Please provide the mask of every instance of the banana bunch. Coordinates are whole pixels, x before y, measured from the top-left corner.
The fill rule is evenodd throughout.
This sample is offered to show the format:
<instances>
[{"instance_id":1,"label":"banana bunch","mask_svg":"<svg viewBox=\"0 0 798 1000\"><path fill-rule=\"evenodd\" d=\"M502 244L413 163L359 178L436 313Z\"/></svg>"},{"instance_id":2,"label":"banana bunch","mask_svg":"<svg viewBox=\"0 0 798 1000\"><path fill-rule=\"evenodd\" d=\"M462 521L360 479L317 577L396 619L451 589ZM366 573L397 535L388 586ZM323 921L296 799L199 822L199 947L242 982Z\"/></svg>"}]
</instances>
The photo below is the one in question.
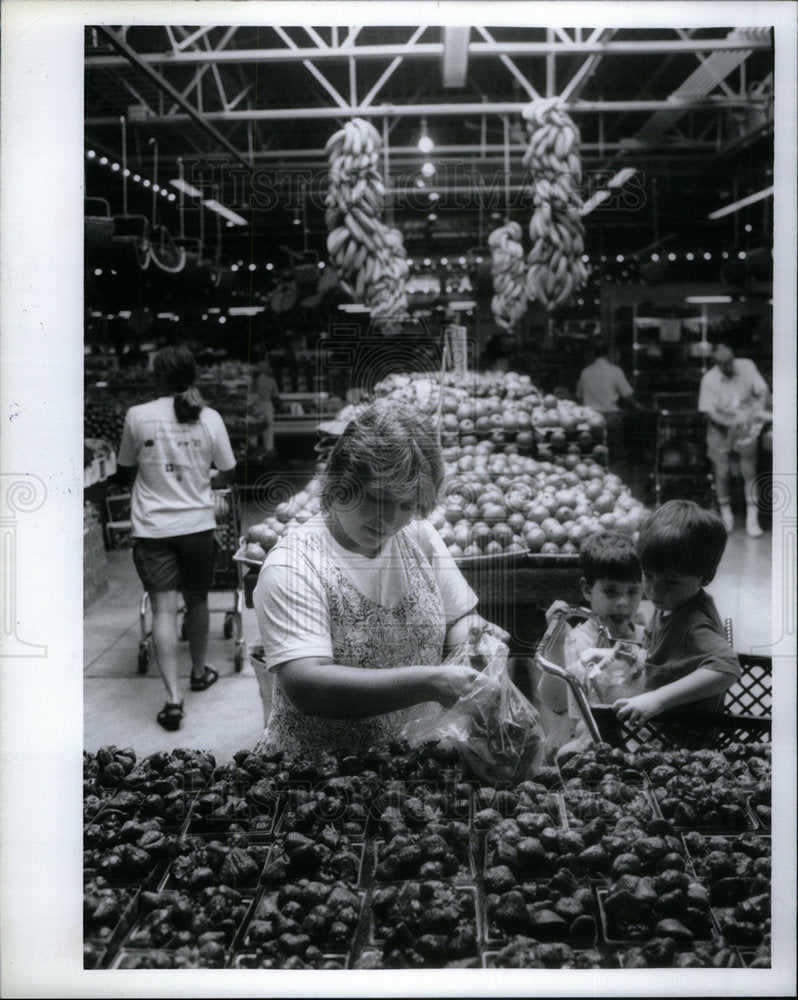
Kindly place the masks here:
<instances>
[{"instance_id":1,"label":"banana bunch","mask_svg":"<svg viewBox=\"0 0 798 1000\"><path fill-rule=\"evenodd\" d=\"M492 272L494 292L491 304L495 322L504 329L512 329L525 312L527 303L525 280L524 252L521 244L522 230L517 222L512 221L493 231L488 238L488 244L492 253Z\"/></svg>"},{"instance_id":2,"label":"banana bunch","mask_svg":"<svg viewBox=\"0 0 798 1000\"><path fill-rule=\"evenodd\" d=\"M385 203L385 190L378 166L381 143L379 132L369 123L357 116L331 136L325 147L329 163L329 184L325 202L325 219L328 229L327 248L330 259L337 271L346 292L369 306L374 316L393 316L406 311L407 301L404 289L407 265L401 234L385 226L380 219Z\"/></svg>"},{"instance_id":3,"label":"banana bunch","mask_svg":"<svg viewBox=\"0 0 798 1000\"><path fill-rule=\"evenodd\" d=\"M584 228L581 218L582 200L580 192L581 176L581 160L579 154L579 132L569 115L559 106L559 99L555 98L533 101L522 113L527 123L529 142L523 161L533 175L532 194L535 207L529 225L532 247L527 258L528 268L525 287L528 298L540 301L549 311L564 303L587 280L588 272L581 258L584 252Z\"/></svg>"},{"instance_id":4,"label":"banana bunch","mask_svg":"<svg viewBox=\"0 0 798 1000\"><path fill-rule=\"evenodd\" d=\"M407 312L408 303L405 285L409 267L401 233L397 230L385 227L384 232L384 248L378 251L375 267L375 274L369 288L368 302L373 317L391 317L403 315Z\"/></svg>"}]
</instances>

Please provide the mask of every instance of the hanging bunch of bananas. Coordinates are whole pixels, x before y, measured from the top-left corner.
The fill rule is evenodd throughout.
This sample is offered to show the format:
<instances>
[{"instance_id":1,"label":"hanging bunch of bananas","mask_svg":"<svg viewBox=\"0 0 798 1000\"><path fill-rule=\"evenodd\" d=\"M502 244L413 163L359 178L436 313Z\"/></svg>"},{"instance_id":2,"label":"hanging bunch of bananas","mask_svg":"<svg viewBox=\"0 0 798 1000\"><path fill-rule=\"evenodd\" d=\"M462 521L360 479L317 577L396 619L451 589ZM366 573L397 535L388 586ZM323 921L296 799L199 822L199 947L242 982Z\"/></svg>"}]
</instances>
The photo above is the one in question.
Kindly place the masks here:
<instances>
[{"instance_id":1,"label":"hanging bunch of bananas","mask_svg":"<svg viewBox=\"0 0 798 1000\"><path fill-rule=\"evenodd\" d=\"M330 258L338 273L343 287L348 294L370 307L372 315L386 317L405 313L407 306L405 287L407 264L401 234L385 226L380 219L385 203L385 190L378 166L381 143L379 133L368 121L355 117L331 136L325 147L329 163L329 186L325 201L325 219L328 230L327 247Z\"/></svg>"},{"instance_id":2,"label":"hanging bunch of bananas","mask_svg":"<svg viewBox=\"0 0 798 1000\"><path fill-rule=\"evenodd\" d=\"M582 259L584 251L584 228L581 218L582 199L580 194L581 172L578 129L559 103L559 98L532 101L522 113L527 125L529 143L523 162L533 175L532 192L535 207L529 225L532 247L527 258L526 292L529 299L537 299L550 311L567 301L571 294L584 284L589 273Z\"/></svg>"},{"instance_id":3,"label":"hanging bunch of bananas","mask_svg":"<svg viewBox=\"0 0 798 1000\"><path fill-rule=\"evenodd\" d=\"M521 318L526 310L527 302L525 287L525 275L524 252L521 242L522 232L520 225L513 220L492 231L487 241L492 253L492 273L494 293L491 304L495 322L504 329L512 329Z\"/></svg>"}]
</instances>

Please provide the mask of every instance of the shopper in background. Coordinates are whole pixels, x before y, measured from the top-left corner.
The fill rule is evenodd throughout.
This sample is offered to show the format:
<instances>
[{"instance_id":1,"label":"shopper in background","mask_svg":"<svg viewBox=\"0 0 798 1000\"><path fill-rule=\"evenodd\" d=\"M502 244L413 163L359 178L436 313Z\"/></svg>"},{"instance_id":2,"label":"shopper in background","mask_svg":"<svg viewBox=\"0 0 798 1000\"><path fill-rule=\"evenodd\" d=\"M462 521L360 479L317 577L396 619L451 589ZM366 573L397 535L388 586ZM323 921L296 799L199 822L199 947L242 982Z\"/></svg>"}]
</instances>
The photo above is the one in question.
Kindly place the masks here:
<instances>
[{"instance_id":1,"label":"shopper in background","mask_svg":"<svg viewBox=\"0 0 798 1000\"><path fill-rule=\"evenodd\" d=\"M156 719L163 728L176 731L183 717L183 702L178 675L178 645L177 626L178 596L181 592L186 609L185 625L192 664L191 691L203 691L218 679L218 671L205 664L208 636L208 594L213 578L215 517L211 469L217 469L213 487L231 482L235 461L224 422L217 411L205 405L195 385L198 371L192 353L184 347L167 346L153 358L153 372L160 398L130 408L126 414L118 463L133 480L131 504L133 559L152 606L152 635L155 655L169 697Z\"/></svg>"},{"instance_id":2,"label":"shopper in background","mask_svg":"<svg viewBox=\"0 0 798 1000\"><path fill-rule=\"evenodd\" d=\"M576 395L579 402L601 413L605 420L607 435L607 445L611 461L615 461L624 451L622 414L618 404L621 400L631 402L633 395L633 390L621 368L611 362L609 345L603 341L599 341L590 347L588 357L592 359L580 373L576 388Z\"/></svg>"},{"instance_id":3,"label":"shopper in background","mask_svg":"<svg viewBox=\"0 0 798 1000\"><path fill-rule=\"evenodd\" d=\"M279 392L276 380L274 379L268 353L262 363L253 373L253 383L249 410L249 414L260 425L261 429L258 434L258 442L263 447L266 458L275 455L274 437L274 426L275 406L279 401Z\"/></svg>"},{"instance_id":4,"label":"shopper in background","mask_svg":"<svg viewBox=\"0 0 798 1000\"><path fill-rule=\"evenodd\" d=\"M731 347L719 342L713 348L714 366L702 377L699 396L698 409L707 415L707 452L714 469L716 496L722 518L728 533L735 527L730 492L730 461L733 454L737 457L743 481L746 506L746 532L754 538L762 535L758 517L758 499L755 480L759 434L772 415L768 412L769 392L767 384L754 363L750 359L736 358Z\"/></svg>"},{"instance_id":5,"label":"shopper in background","mask_svg":"<svg viewBox=\"0 0 798 1000\"><path fill-rule=\"evenodd\" d=\"M507 372L513 364L516 353L516 338L511 330L498 330L490 337L485 344L479 360L480 371Z\"/></svg>"},{"instance_id":6,"label":"shopper in background","mask_svg":"<svg viewBox=\"0 0 798 1000\"><path fill-rule=\"evenodd\" d=\"M413 707L432 702L449 706L468 690L478 673L471 665L442 665L444 651L468 642L473 628L505 634L474 613L477 600L427 516L435 505L443 477L442 456L435 437L423 417L407 404L378 399L350 422L333 449L326 468L320 497L322 513L294 529L269 552L259 575L253 598L264 649L264 667L275 675L270 716L258 749L311 753L344 748L353 753L398 736Z\"/></svg>"}]
</instances>

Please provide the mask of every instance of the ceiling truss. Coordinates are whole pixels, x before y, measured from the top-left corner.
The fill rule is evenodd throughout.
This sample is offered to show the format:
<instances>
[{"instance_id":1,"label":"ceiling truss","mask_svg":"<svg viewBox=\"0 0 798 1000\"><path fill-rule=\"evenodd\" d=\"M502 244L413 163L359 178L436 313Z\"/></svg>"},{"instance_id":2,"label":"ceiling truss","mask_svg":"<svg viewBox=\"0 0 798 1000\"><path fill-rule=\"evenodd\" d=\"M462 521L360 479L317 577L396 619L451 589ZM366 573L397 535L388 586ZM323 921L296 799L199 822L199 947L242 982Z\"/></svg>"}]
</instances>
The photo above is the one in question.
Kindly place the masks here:
<instances>
[{"instance_id":1,"label":"ceiling truss","mask_svg":"<svg viewBox=\"0 0 798 1000\"><path fill-rule=\"evenodd\" d=\"M154 108L124 76L125 85L142 107L146 127L177 126L194 121L242 165L252 166L266 144L260 141L259 125L266 123L335 120L340 123L352 116L375 117L394 123L396 119L456 115L497 117L503 129L505 116L519 116L528 101L543 96L529 78L529 57L545 59L545 97L557 93L573 116L599 114L604 135L604 116L643 113L652 115L627 141L627 149L645 144L678 145L691 140L702 146L714 129L705 122L681 132L689 112L709 111L721 116L757 101L767 107L772 95L751 93L741 70L736 88L731 77L754 49L770 47L770 33L759 29L733 29L723 37L696 39L689 30L674 28L674 38L653 40L619 40L617 29L549 28L546 41L501 41L486 26L475 26L467 46L468 59L495 60L524 95L525 100L446 101L399 103L388 100L384 91L397 70L409 59L443 59L445 43L421 40L429 26L414 27L402 44L356 44L362 27L354 26L343 31L303 26L300 42L279 25L268 28L284 45L266 48L232 47L240 28L230 26L214 41L211 27L164 26L169 45L164 51L136 52L127 43L126 30L96 29L110 41L116 53L87 54L87 70L135 67L151 81L168 100ZM699 65L667 98L635 100L585 100L581 96L604 59L645 54L669 57L693 53ZM257 88L243 78L244 66L280 63L301 63L315 83L319 103L313 106L257 106ZM358 66L387 61L379 75L359 87ZM325 67L339 65L348 69L348 94L332 81ZM173 70L196 67L191 79L177 88L167 77ZM243 152L230 139L231 130L242 124L247 126L247 150ZM118 124L118 115L88 115L88 128ZM239 74L240 86L224 80L220 69ZM474 151L467 142L451 150L459 156ZM281 152L288 157L302 152L285 144ZM563 58L569 58L567 75L556 70ZM614 144L601 142L598 146L611 153ZM520 148L518 130L514 147Z\"/></svg>"}]
</instances>

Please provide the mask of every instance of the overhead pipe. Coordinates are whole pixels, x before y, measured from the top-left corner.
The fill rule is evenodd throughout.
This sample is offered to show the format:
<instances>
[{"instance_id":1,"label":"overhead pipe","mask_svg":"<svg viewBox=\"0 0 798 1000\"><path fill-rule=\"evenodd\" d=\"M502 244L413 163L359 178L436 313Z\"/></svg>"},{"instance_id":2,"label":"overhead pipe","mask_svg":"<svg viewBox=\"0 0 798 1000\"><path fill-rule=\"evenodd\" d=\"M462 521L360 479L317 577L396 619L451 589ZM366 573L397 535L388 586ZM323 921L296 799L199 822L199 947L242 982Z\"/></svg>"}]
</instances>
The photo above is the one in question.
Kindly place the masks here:
<instances>
[{"instance_id":1,"label":"overhead pipe","mask_svg":"<svg viewBox=\"0 0 798 1000\"><path fill-rule=\"evenodd\" d=\"M613 41L552 42L469 42L468 57L517 56L625 55L694 53L727 50L737 51L772 48L769 36L738 38ZM230 49L135 54L144 66L162 66L179 64L289 62L392 58L397 56L408 57L438 58L444 55L444 43L432 43L372 45L356 45L322 48ZM87 67L114 68L124 63L117 56L95 55L86 58ZM107 34L108 30L100 26L99 31Z\"/></svg>"},{"instance_id":2,"label":"overhead pipe","mask_svg":"<svg viewBox=\"0 0 798 1000\"><path fill-rule=\"evenodd\" d=\"M361 105L345 108L330 106L210 111L204 112L200 122L209 131L211 121L233 122L250 121L344 119L354 115L366 118L385 116L393 118L410 117L495 114L522 114L529 102L506 101L489 103L459 102L432 104L397 104ZM654 112L668 110L716 111L737 107L751 108L751 98L740 95L726 95L715 98L709 95L702 98L690 97L644 100L605 100L566 102L563 108L572 114L611 112L616 113ZM155 124L174 125L188 120L186 115L175 114L166 116L155 116L146 120L149 127ZM113 116L87 117L86 125L107 125L117 121ZM223 136L219 136L219 141L249 168L242 156ZM191 107L187 115L197 121L201 117ZM762 99L761 104L771 103Z\"/></svg>"}]
</instances>

